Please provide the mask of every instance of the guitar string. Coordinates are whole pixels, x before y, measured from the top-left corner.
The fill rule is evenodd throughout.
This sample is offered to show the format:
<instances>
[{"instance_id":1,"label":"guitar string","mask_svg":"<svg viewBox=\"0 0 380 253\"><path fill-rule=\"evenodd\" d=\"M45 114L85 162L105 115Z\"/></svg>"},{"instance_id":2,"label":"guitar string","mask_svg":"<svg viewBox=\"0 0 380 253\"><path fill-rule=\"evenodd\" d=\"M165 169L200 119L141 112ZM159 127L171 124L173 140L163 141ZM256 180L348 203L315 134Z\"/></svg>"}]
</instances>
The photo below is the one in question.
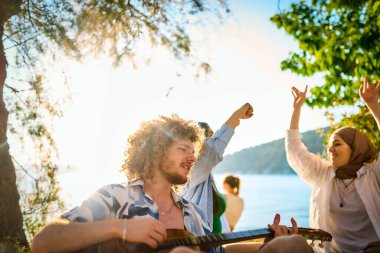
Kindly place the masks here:
<instances>
[{"instance_id":1,"label":"guitar string","mask_svg":"<svg viewBox=\"0 0 380 253\"><path fill-rule=\"evenodd\" d=\"M192 239L189 237L178 238L172 239L168 239L165 244L169 246L181 246L179 245L185 246L212 243L220 241L227 241L237 239L247 238L252 238L261 235L267 234L268 229L255 229L251 230L236 232L225 233L219 234L214 234L203 236L197 236ZM321 243L327 241L331 241L331 236L326 232L322 230L309 229L305 228L299 228L298 234L302 235L306 239L314 241L320 241ZM224 237L227 235L232 235L237 236L234 238L228 237L230 236ZM208 241L205 240L208 239Z\"/></svg>"}]
</instances>

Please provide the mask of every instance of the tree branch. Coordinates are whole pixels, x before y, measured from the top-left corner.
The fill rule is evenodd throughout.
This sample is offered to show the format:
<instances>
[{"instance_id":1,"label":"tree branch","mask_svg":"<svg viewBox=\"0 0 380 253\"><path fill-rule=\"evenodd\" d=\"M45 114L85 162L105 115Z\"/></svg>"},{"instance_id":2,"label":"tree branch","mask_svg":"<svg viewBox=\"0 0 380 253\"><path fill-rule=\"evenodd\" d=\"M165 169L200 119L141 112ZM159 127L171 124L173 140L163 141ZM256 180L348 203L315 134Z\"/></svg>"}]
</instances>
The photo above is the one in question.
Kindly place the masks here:
<instances>
[{"instance_id":1,"label":"tree branch","mask_svg":"<svg viewBox=\"0 0 380 253\"><path fill-rule=\"evenodd\" d=\"M4 84L4 88L5 87L9 89L13 92L16 93L21 92L19 90L15 89L15 88L10 86L6 84Z\"/></svg>"},{"instance_id":2,"label":"tree branch","mask_svg":"<svg viewBox=\"0 0 380 253\"><path fill-rule=\"evenodd\" d=\"M36 180L38 179L34 177L26 170L28 169L26 169L16 160L14 156L11 155L12 160L20 167L22 171L24 171L25 174L34 180Z\"/></svg>"}]
</instances>

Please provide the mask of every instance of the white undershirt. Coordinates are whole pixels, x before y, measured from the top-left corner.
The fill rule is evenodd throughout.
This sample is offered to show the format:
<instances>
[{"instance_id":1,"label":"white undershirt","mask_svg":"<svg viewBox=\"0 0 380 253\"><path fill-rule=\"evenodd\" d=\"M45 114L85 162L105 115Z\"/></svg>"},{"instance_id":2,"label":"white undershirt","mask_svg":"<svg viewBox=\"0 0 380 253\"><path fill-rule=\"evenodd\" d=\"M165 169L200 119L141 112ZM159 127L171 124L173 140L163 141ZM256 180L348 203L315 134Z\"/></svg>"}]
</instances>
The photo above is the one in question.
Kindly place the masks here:
<instances>
[{"instance_id":1,"label":"white undershirt","mask_svg":"<svg viewBox=\"0 0 380 253\"><path fill-rule=\"evenodd\" d=\"M330 216L328 220L329 225L333 239L331 245L331 252L357 253L362 251L368 243L378 240L377 235L367 213L363 203L358 194L355 186L355 182L352 182L347 188L345 192L344 188L353 180L351 179L342 180L338 179L334 179L332 189L330 201ZM341 203L343 203L343 207L339 207Z\"/></svg>"}]
</instances>

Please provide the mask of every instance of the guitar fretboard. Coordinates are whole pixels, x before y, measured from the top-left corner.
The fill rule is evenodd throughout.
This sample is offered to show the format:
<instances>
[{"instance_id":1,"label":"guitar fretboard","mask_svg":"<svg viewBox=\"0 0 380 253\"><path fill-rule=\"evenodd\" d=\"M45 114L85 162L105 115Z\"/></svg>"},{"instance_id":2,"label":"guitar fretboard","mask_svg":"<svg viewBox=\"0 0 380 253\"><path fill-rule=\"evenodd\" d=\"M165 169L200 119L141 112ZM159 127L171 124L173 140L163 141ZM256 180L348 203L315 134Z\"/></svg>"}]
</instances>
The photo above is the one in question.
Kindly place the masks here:
<instances>
[{"instance_id":1,"label":"guitar fretboard","mask_svg":"<svg viewBox=\"0 0 380 253\"><path fill-rule=\"evenodd\" d=\"M262 229L258 229L243 231L226 233L218 234L213 234L205 236L194 236L175 239L170 239L164 242L161 248L172 248L178 246L183 246L206 245L219 245L223 244L227 242L231 243L235 241L240 241L258 238L261 238L269 236L273 236L273 231L269 229L264 228Z\"/></svg>"}]
</instances>

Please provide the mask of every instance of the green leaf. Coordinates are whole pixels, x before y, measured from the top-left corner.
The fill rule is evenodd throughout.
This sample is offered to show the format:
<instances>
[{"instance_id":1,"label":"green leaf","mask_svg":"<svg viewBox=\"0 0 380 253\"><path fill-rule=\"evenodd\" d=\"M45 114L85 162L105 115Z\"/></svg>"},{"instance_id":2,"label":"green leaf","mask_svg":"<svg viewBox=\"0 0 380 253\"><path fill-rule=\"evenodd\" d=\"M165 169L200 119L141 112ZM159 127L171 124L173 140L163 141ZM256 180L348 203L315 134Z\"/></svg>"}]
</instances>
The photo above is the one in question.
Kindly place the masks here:
<instances>
[{"instance_id":1,"label":"green leaf","mask_svg":"<svg viewBox=\"0 0 380 253\"><path fill-rule=\"evenodd\" d=\"M372 8L373 12L376 12L378 8L380 5L380 1L376 1L373 6Z\"/></svg>"}]
</instances>

